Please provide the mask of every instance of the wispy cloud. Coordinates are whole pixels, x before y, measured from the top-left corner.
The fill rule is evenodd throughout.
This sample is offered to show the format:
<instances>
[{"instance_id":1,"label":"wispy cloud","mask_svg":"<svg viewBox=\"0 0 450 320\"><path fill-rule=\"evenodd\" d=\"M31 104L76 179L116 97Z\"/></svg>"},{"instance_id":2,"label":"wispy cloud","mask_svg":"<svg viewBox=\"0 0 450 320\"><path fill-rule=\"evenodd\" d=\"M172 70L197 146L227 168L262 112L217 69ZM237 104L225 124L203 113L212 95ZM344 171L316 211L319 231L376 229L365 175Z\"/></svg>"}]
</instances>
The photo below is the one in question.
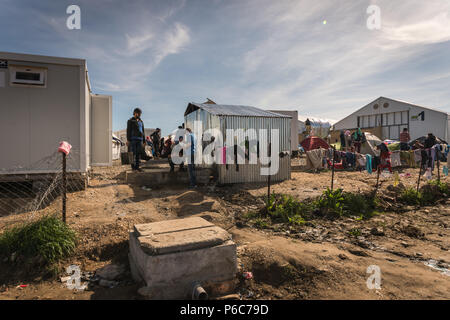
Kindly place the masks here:
<instances>
[{"instance_id":1,"label":"wispy cloud","mask_svg":"<svg viewBox=\"0 0 450 320\"><path fill-rule=\"evenodd\" d=\"M183 109L188 101L199 101L209 97L220 103L255 105L264 108L297 109L304 114L325 118L339 119L375 98L382 95L450 110L450 62L448 58L450 50L450 0L413 0L403 1L381 0L360 1L346 0L313 0L291 1L256 0L198 1L173 0L157 1L79 0L82 12L82 31L69 31L65 26L65 5L60 2L23 0L19 2L8 0L7 4L0 14L0 25L4 31L0 36L1 43L11 50L83 58L87 59L94 90L114 95L115 117L122 119L128 115L130 105L143 105L145 114L151 113L151 120L163 128L177 125L182 121ZM381 7L381 30L369 31L366 26L368 4L375 4Z\"/></svg>"}]
</instances>

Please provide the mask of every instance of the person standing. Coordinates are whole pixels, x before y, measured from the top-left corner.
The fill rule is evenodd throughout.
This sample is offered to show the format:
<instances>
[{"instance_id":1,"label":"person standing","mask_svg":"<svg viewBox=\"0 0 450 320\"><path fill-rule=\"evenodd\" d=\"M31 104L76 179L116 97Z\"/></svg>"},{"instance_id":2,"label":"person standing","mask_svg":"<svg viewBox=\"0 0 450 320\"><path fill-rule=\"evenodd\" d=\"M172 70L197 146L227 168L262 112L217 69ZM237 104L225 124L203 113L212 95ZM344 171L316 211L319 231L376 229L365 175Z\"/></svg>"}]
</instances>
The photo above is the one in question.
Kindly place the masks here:
<instances>
[{"instance_id":1,"label":"person standing","mask_svg":"<svg viewBox=\"0 0 450 320\"><path fill-rule=\"evenodd\" d=\"M175 146L183 142L183 136L179 136L177 141L176 139L173 144L171 139L167 139L165 143L165 147L162 152L162 156L165 156L166 153L169 161L170 168L170 172L174 172L175 166L174 162L172 160L172 151ZM184 162L179 163L179 171L185 171L184 166ZM182 148L179 154L177 155L181 157L183 156L183 151Z\"/></svg>"},{"instance_id":2,"label":"person standing","mask_svg":"<svg viewBox=\"0 0 450 320\"><path fill-rule=\"evenodd\" d=\"M142 153L145 146L145 135L144 124L142 120L141 121L142 110L136 107L133 112L133 117L128 120L127 125L127 146L130 146L131 150L133 153L133 160L131 167L133 171L143 171L139 168L140 162L140 154Z\"/></svg>"},{"instance_id":3,"label":"person standing","mask_svg":"<svg viewBox=\"0 0 450 320\"><path fill-rule=\"evenodd\" d=\"M188 170L190 183L190 187L194 189L197 185L196 180L195 166L194 162L195 158L195 153L196 149L195 147L196 143L196 139L195 136L190 128L186 128L187 134L187 138L188 148L187 152Z\"/></svg>"},{"instance_id":4,"label":"person standing","mask_svg":"<svg viewBox=\"0 0 450 320\"><path fill-rule=\"evenodd\" d=\"M354 142L355 150L357 153L360 153L362 141L363 136L362 132L360 128L357 128L357 129L354 134L353 137Z\"/></svg>"},{"instance_id":5,"label":"person standing","mask_svg":"<svg viewBox=\"0 0 450 320\"><path fill-rule=\"evenodd\" d=\"M403 151L407 151L410 149L408 145L408 143L411 139L408 129L409 128L404 128L402 132L401 131L399 139L400 141L400 150Z\"/></svg>"},{"instance_id":6,"label":"person standing","mask_svg":"<svg viewBox=\"0 0 450 320\"><path fill-rule=\"evenodd\" d=\"M346 145L346 149L344 149L348 152L350 152L353 145L353 140L351 132L348 130L347 129L345 133Z\"/></svg>"},{"instance_id":7,"label":"person standing","mask_svg":"<svg viewBox=\"0 0 450 320\"><path fill-rule=\"evenodd\" d=\"M344 151L346 146L346 139L343 129L342 131L341 129L340 134L341 151Z\"/></svg>"},{"instance_id":8,"label":"person standing","mask_svg":"<svg viewBox=\"0 0 450 320\"><path fill-rule=\"evenodd\" d=\"M160 136L160 132L161 132L160 128L156 128L156 130L150 135L154 148L155 146L155 150L156 156L158 156L159 157L161 153Z\"/></svg>"},{"instance_id":9,"label":"person standing","mask_svg":"<svg viewBox=\"0 0 450 320\"><path fill-rule=\"evenodd\" d=\"M432 156L432 153L431 148L437 144L437 140L433 133L428 133L428 135L424 142L424 147L427 157L427 168L432 168L432 172L434 168L434 160Z\"/></svg>"}]
</instances>

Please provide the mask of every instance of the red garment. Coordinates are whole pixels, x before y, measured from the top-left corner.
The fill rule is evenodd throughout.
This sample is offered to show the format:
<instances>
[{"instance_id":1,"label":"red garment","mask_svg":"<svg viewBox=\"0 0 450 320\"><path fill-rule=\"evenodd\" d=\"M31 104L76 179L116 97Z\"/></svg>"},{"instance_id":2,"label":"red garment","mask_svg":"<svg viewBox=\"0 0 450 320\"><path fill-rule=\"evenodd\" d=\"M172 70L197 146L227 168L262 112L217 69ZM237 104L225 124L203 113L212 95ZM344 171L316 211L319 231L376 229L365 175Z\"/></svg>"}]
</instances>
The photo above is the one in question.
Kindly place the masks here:
<instances>
[{"instance_id":1,"label":"red garment","mask_svg":"<svg viewBox=\"0 0 450 320\"><path fill-rule=\"evenodd\" d=\"M300 143L302 147L303 147L305 151L308 151L321 148L327 149L331 147L324 141L324 140L319 137L308 137Z\"/></svg>"},{"instance_id":2,"label":"red garment","mask_svg":"<svg viewBox=\"0 0 450 320\"><path fill-rule=\"evenodd\" d=\"M399 138L400 142L408 143L406 142L409 142L411 140L410 136L408 132L401 132L400 135L400 140Z\"/></svg>"}]
</instances>

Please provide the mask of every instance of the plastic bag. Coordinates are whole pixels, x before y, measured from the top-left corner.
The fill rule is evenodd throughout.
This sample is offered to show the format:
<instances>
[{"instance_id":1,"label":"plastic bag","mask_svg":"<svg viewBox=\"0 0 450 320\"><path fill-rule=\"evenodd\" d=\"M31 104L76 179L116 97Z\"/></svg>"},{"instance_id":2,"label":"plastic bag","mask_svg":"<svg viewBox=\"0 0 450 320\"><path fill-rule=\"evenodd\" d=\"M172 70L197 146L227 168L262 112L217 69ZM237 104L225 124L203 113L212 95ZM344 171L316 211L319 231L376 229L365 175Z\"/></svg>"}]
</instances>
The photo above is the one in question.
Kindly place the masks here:
<instances>
[{"instance_id":1,"label":"plastic bag","mask_svg":"<svg viewBox=\"0 0 450 320\"><path fill-rule=\"evenodd\" d=\"M62 141L59 146L58 151L59 152L66 153L64 154L68 155L72 147L68 142L64 141Z\"/></svg>"}]
</instances>

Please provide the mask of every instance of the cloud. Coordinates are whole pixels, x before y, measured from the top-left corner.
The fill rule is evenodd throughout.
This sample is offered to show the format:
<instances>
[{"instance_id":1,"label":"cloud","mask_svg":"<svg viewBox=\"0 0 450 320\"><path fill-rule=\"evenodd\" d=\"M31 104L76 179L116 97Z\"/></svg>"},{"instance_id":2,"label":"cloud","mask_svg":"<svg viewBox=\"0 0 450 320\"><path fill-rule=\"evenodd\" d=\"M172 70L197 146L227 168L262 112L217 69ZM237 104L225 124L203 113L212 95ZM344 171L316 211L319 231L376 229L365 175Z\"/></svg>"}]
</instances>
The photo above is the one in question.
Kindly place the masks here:
<instances>
[{"instance_id":1,"label":"cloud","mask_svg":"<svg viewBox=\"0 0 450 320\"><path fill-rule=\"evenodd\" d=\"M167 56L171 54L177 54L190 42L190 38L189 31L188 27L180 23L176 23L172 29L167 32L156 50L157 53L155 59L156 64L158 64Z\"/></svg>"},{"instance_id":2,"label":"cloud","mask_svg":"<svg viewBox=\"0 0 450 320\"><path fill-rule=\"evenodd\" d=\"M385 39L390 41L399 42L403 44L430 44L450 41L450 16L448 12L443 12L431 18L410 24L403 25L395 24L391 22L384 23L382 29Z\"/></svg>"},{"instance_id":3,"label":"cloud","mask_svg":"<svg viewBox=\"0 0 450 320\"><path fill-rule=\"evenodd\" d=\"M410 0L406 1L376 0L365 1L337 0L265 0L189 1L181 0L124 2L113 0L94 1L80 0L82 11L82 31L69 31L65 26L65 5L56 5L50 1L23 1L27 4L11 1L5 7L5 31L0 37L6 48L45 54L84 58L88 61L93 88L113 95L117 106L127 106L133 103L165 106L156 112L154 121L167 121L160 114L169 113L172 120L178 113L178 122L186 101L209 97L220 103L251 105L271 109L298 109L303 114L324 118L338 119L381 95L438 107L449 107L450 64L445 54L450 48L450 0ZM381 7L382 29L371 31L366 28L367 8L371 3Z\"/></svg>"},{"instance_id":4,"label":"cloud","mask_svg":"<svg viewBox=\"0 0 450 320\"><path fill-rule=\"evenodd\" d=\"M247 2L241 14L234 15L234 21L241 29L254 31L261 30L265 36L256 40L248 39L247 48L239 57L233 57L232 61L240 65L241 71L234 84L229 85L225 91L228 96L244 99L243 103L271 107L275 106L280 107L309 109L315 115L337 118L381 95L387 95L391 92L405 95L409 100L411 87L419 87L418 81L407 77L408 65L432 49L423 45L440 43L450 40L449 2L443 0L427 1L413 1L406 4L389 1L377 1L381 8L382 16L382 31L371 31L366 28L367 7L370 3L348 1L342 2L337 7L335 1L326 1L264 2ZM248 19L248 12L252 12L252 20ZM326 25L321 24L323 20L329 21Z\"/></svg>"},{"instance_id":5,"label":"cloud","mask_svg":"<svg viewBox=\"0 0 450 320\"><path fill-rule=\"evenodd\" d=\"M151 47L151 41L154 37L155 36L151 33L150 33L138 36L130 36L129 34L125 34L127 46L126 47L126 54L132 56L133 56L142 52L146 50Z\"/></svg>"}]
</instances>

